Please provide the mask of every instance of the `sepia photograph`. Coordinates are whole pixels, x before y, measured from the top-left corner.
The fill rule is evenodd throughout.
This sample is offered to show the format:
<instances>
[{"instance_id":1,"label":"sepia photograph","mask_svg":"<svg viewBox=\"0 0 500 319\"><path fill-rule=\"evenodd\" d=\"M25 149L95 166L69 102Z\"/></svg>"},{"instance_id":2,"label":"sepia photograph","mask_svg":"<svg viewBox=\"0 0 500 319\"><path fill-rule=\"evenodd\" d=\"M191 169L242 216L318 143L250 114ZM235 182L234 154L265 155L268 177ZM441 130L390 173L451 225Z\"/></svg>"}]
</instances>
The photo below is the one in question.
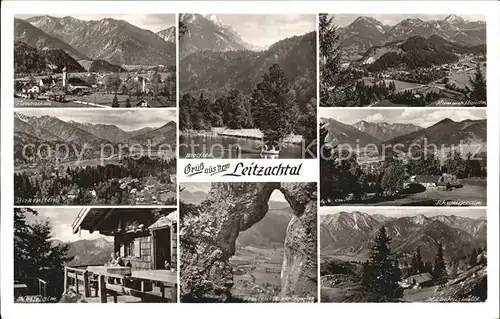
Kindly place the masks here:
<instances>
[{"instance_id":1,"label":"sepia photograph","mask_svg":"<svg viewBox=\"0 0 500 319\"><path fill-rule=\"evenodd\" d=\"M14 16L14 107L64 107L139 108L176 107L176 14L116 15L97 14L69 15L35 15L23 14Z\"/></svg>"},{"instance_id":2,"label":"sepia photograph","mask_svg":"<svg viewBox=\"0 0 500 319\"><path fill-rule=\"evenodd\" d=\"M92 208L16 207L14 211L14 302L19 303L108 303L167 302L177 302L177 208Z\"/></svg>"},{"instance_id":3,"label":"sepia photograph","mask_svg":"<svg viewBox=\"0 0 500 319\"><path fill-rule=\"evenodd\" d=\"M180 158L317 158L316 127L317 86L316 77L316 18L315 14L303 15L253 14L179 14L179 100Z\"/></svg>"},{"instance_id":4,"label":"sepia photograph","mask_svg":"<svg viewBox=\"0 0 500 319\"><path fill-rule=\"evenodd\" d=\"M487 122L485 109L361 109L356 112L345 109L321 108L320 113L320 174L321 190L320 201L322 206L347 205L397 206L486 206L487 184Z\"/></svg>"},{"instance_id":5,"label":"sepia photograph","mask_svg":"<svg viewBox=\"0 0 500 319\"><path fill-rule=\"evenodd\" d=\"M242 303L317 302L317 183L182 183L180 187L180 301L187 303L204 303L209 302Z\"/></svg>"},{"instance_id":6,"label":"sepia photograph","mask_svg":"<svg viewBox=\"0 0 500 319\"><path fill-rule=\"evenodd\" d=\"M175 110L103 110L91 109L24 109L14 114L14 204L30 206L47 205L175 205L177 201L176 170L177 116Z\"/></svg>"},{"instance_id":7,"label":"sepia photograph","mask_svg":"<svg viewBox=\"0 0 500 319\"><path fill-rule=\"evenodd\" d=\"M322 207L320 215L321 302L484 302L487 298L487 264L486 233L487 227L486 208L441 208L363 208L356 210L341 208L328 208Z\"/></svg>"},{"instance_id":8,"label":"sepia photograph","mask_svg":"<svg viewBox=\"0 0 500 319\"><path fill-rule=\"evenodd\" d=\"M377 14L365 15L343 14L319 14L320 64L320 107L346 107L395 106L410 107L433 106L451 107L462 106L467 107L486 106L486 27L485 16L470 14Z\"/></svg>"}]
</instances>

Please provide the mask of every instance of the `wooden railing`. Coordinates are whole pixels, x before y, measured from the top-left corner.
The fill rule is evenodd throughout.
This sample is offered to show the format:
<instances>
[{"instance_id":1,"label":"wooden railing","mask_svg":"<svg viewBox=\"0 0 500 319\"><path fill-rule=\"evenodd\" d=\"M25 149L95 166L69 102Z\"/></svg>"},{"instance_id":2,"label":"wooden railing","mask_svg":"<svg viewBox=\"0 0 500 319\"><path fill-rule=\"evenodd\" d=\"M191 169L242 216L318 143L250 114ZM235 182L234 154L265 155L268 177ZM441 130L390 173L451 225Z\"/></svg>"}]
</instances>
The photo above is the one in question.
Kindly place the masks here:
<instances>
[{"instance_id":1,"label":"wooden railing","mask_svg":"<svg viewBox=\"0 0 500 319\"><path fill-rule=\"evenodd\" d=\"M65 267L64 282L64 290L68 289L71 285L79 294L81 290L86 298L91 297L91 288L95 288L96 296L98 296L101 303L107 303L107 299L108 295L112 296L115 303L118 301L118 296L132 296L140 298L143 300L157 300L163 303L166 299L172 302L177 302L177 284L173 283L169 283L153 280L115 274L98 275L91 272L86 269L70 267ZM160 289L160 295L152 293L150 287L154 285ZM140 289L138 286L132 283L140 283Z\"/></svg>"},{"instance_id":2,"label":"wooden railing","mask_svg":"<svg viewBox=\"0 0 500 319\"><path fill-rule=\"evenodd\" d=\"M75 287L76 292L80 294L80 289L83 289L83 293L86 298L90 297L90 288L89 273L86 269L69 267L65 267L64 274L64 292L71 286Z\"/></svg>"},{"instance_id":3,"label":"wooden railing","mask_svg":"<svg viewBox=\"0 0 500 319\"><path fill-rule=\"evenodd\" d=\"M14 282L25 286L23 293L31 294L35 294L42 297L47 297L47 291L48 283L47 281L37 277L27 277L25 278L16 278ZM14 286L16 289L16 284Z\"/></svg>"}]
</instances>

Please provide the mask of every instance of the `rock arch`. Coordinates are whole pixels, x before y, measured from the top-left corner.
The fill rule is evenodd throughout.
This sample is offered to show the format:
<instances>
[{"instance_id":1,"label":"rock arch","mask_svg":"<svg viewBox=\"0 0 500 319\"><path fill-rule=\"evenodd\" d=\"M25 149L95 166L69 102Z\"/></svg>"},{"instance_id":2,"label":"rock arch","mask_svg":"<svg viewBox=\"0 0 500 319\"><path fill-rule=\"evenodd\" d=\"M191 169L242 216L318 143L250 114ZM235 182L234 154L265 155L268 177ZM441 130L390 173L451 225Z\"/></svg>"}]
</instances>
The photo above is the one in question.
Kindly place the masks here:
<instances>
[{"instance_id":1,"label":"rock arch","mask_svg":"<svg viewBox=\"0 0 500 319\"><path fill-rule=\"evenodd\" d=\"M293 216L287 228L281 276L281 297L317 298L317 190L316 183L212 183L211 189L206 199L199 208L189 209L183 204L179 210L182 217L180 233L181 239L180 291L182 299L200 298L207 293L218 295L223 299L229 296L233 283L232 268L228 259L235 254L235 243L239 233L251 227L262 219L268 211L268 201L273 191L280 190L293 210Z\"/></svg>"}]
</instances>

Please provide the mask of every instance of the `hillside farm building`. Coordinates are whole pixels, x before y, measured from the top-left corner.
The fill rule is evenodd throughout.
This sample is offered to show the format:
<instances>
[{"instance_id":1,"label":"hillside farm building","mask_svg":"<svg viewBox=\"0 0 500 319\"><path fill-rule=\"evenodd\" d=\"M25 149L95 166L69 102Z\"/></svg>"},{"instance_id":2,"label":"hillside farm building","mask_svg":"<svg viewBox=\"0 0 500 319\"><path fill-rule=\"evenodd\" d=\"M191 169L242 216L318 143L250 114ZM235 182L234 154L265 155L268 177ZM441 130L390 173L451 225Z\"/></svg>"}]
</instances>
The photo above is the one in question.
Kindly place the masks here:
<instances>
[{"instance_id":1,"label":"hillside farm building","mask_svg":"<svg viewBox=\"0 0 500 319\"><path fill-rule=\"evenodd\" d=\"M433 281L432 277L430 273L422 273L414 275L413 275L406 278L402 281L404 285L416 287L426 287L431 286L433 285Z\"/></svg>"},{"instance_id":2,"label":"hillside farm building","mask_svg":"<svg viewBox=\"0 0 500 319\"><path fill-rule=\"evenodd\" d=\"M445 181L444 177L441 175L418 175L416 176L411 176L409 179L409 183L407 184L419 184L427 188L437 188L438 186L442 186L446 187L447 183Z\"/></svg>"}]
</instances>

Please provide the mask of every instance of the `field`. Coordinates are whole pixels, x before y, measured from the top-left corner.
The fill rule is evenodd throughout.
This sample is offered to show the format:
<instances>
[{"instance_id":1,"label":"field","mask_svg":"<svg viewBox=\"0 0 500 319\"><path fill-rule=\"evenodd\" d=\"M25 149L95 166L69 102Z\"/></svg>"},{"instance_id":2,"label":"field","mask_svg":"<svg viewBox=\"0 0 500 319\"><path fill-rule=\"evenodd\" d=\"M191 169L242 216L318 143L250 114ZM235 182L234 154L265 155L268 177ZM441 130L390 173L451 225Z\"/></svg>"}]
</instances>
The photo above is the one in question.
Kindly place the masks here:
<instances>
[{"instance_id":1,"label":"field","mask_svg":"<svg viewBox=\"0 0 500 319\"><path fill-rule=\"evenodd\" d=\"M387 86L390 82L394 82L396 87L396 91L400 91L408 89L415 89L422 86L422 84L410 82L395 80L390 79L387 79L383 80L377 80L376 82L377 84L383 81L384 81ZM373 85L374 78L372 77L363 77L362 80L366 83L364 84Z\"/></svg>"},{"instance_id":2,"label":"field","mask_svg":"<svg viewBox=\"0 0 500 319\"><path fill-rule=\"evenodd\" d=\"M463 187L450 190L427 189L423 192L404 196L397 199L373 203L369 205L378 206L428 206L426 205L435 206L485 206L487 202L486 195L486 180L476 179L470 180L462 180Z\"/></svg>"},{"instance_id":3,"label":"field","mask_svg":"<svg viewBox=\"0 0 500 319\"><path fill-rule=\"evenodd\" d=\"M234 281L234 285L231 292L234 297L242 299L246 301L259 301L272 300L273 297L277 297L281 288L281 280L280 276L283 257L283 247L269 248L258 248L246 246L236 248L236 254L229 260L233 267Z\"/></svg>"},{"instance_id":4,"label":"field","mask_svg":"<svg viewBox=\"0 0 500 319\"><path fill-rule=\"evenodd\" d=\"M76 98L77 99L84 102L88 102L98 104L107 105L111 106L115 95L113 94L97 92L88 95L81 96ZM131 106L133 107L142 99L138 99L135 95L131 95L131 98L127 95L118 94L117 97L120 107L125 107L127 98L129 98Z\"/></svg>"}]
</instances>

